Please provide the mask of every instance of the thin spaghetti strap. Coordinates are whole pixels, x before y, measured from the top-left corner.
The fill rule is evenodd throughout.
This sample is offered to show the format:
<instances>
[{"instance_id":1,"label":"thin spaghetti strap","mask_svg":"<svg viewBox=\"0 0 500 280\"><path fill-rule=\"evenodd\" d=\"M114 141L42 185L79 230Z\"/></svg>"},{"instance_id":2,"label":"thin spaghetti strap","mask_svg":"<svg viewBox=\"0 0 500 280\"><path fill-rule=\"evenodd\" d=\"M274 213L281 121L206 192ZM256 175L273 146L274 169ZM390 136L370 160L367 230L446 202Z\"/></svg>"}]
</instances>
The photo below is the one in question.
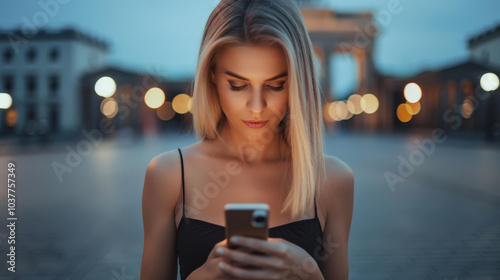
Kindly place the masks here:
<instances>
[{"instance_id":1,"label":"thin spaghetti strap","mask_svg":"<svg viewBox=\"0 0 500 280\"><path fill-rule=\"evenodd\" d=\"M182 211L182 216L185 217L184 210L185 199L184 182L184 172L183 159L182 154L180 148L178 148L178 149L180 156L181 163L182 177L182 184L183 200Z\"/></svg>"},{"instance_id":2,"label":"thin spaghetti strap","mask_svg":"<svg viewBox=\"0 0 500 280\"><path fill-rule=\"evenodd\" d=\"M315 194L314 201L315 215L315 219L317 217L317 213L316 200L316 196Z\"/></svg>"}]
</instances>

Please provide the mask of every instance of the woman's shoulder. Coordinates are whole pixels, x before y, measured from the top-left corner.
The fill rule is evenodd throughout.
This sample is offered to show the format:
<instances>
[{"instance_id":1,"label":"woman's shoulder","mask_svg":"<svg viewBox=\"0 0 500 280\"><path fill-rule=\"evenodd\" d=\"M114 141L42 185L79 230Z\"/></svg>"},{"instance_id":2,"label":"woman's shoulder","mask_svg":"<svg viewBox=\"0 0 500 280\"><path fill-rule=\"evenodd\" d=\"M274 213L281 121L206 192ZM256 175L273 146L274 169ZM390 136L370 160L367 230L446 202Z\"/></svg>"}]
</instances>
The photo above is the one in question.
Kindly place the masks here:
<instances>
[{"instance_id":1,"label":"woman's shoulder","mask_svg":"<svg viewBox=\"0 0 500 280\"><path fill-rule=\"evenodd\" d=\"M168 173L176 173L181 171L181 154L183 161L186 157L200 153L200 148L201 142L196 143L188 146L180 147L163 152L154 156L151 160L148 165L148 169L151 169L153 171L157 171L162 174L168 175Z\"/></svg>"},{"instance_id":2,"label":"woman's shoulder","mask_svg":"<svg viewBox=\"0 0 500 280\"><path fill-rule=\"evenodd\" d=\"M325 188L329 189L331 191L338 191L344 189L348 190L354 188L354 177L353 172L350 166L338 157L330 155L324 155L325 166L327 175L326 178Z\"/></svg>"},{"instance_id":3,"label":"woman's shoulder","mask_svg":"<svg viewBox=\"0 0 500 280\"><path fill-rule=\"evenodd\" d=\"M166 192L172 192L174 187L178 185L181 181L180 172L181 174L181 166L179 157L179 153L177 149L173 149L168 151L163 152L153 157L148 164L146 169L145 180L145 188L149 188L154 190L154 192L158 194Z\"/></svg>"},{"instance_id":4,"label":"woman's shoulder","mask_svg":"<svg viewBox=\"0 0 500 280\"><path fill-rule=\"evenodd\" d=\"M150 161L148 165L148 169L150 169L153 171L157 170L161 170L164 172L168 170L166 169L170 170L180 163L179 158L179 152L177 148L175 149L169 150L156 155Z\"/></svg>"},{"instance_id":5,"label":"woman's shoulder","mask_svg":"<svg viewBox=\"0 0 500 280\"><path fill-rule=\"evenodd\" d=\"M336 175L337 176L348 176L346 177L352 176L352 170L349 165L339 158L335 156L324 154L324 159L326 166L327 173Z\"/></svg>"}]
</instances>

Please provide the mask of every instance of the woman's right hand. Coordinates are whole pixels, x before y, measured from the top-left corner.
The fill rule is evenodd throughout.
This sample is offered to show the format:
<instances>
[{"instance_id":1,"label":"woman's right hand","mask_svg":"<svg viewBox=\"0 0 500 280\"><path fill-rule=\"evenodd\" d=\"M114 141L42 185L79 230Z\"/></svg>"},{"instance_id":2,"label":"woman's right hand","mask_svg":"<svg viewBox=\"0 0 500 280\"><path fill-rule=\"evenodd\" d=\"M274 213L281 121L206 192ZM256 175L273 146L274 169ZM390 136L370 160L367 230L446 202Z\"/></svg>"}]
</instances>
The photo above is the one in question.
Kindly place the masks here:
<instances>
[{"instance_id":1,"label":"woman's right hand","mask_svg":"<svg viewBox=\"0 0 500 280\"><path fill-rule=\"evenodd\" d=\"M208 257L206 262L199 268L203 274L203 278L208 279L216 279L225 280L232 279L219 267L219 263L223 260L222 256L216 252L217 248L222 247L227 247L227 239L224 240L215 244L210 253Z\"/></svg>"},{"instance_id":2,"label":"woman's right hand","mask_svg":"<svg viewBox=\"0 0 500 280\"><path fill-rule=\"evenodd\" d=\"M203 277L203 279L226 280L234 279L235 278L230 276L226 273L219 267L219 263L223 261L232 265L237 266L243 268L247 268L250 266L240 266L242 265L233 261L228 261L221 256L221 255L216 252L217 248L222 247L227 248L227 239L224 239L223 241L216 243L209 255L206 262L200 267L200 273ZM243 248L238 249L246 252L250 252Z\"/></svg>"}]
</instances>

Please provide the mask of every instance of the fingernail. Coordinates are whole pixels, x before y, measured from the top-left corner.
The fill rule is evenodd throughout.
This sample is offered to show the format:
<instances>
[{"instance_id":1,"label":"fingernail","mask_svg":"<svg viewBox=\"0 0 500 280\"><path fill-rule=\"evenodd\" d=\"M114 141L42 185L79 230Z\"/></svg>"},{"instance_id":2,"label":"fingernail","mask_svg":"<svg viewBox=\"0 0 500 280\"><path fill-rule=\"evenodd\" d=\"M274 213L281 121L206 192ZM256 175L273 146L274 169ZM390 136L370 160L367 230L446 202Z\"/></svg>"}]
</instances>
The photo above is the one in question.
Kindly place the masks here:
<instances>
[{"instance_id":1,"label":"fingernail","mask_svg":"<svg viewBox=\"0 0 500 280\"><path fill-rule=\"evenodd\" d=\"M220 261L219 266L220 268L225 269L225 265L221 262Z\"/></svg>"},{"instance_id":2,"label":"fingernail","mask_svg":"<svg viewBox=\"0 0 500 280\"><path fill-rule=\"evenodd\" d=\"M224 251L223 248L220 247L216 249L216 252L221 255L225 252Z\"/></svg>"},{"instance_id":3,"label":"fingernail","mask_svg":"<svg viewBox=\"0 0 500 280\"><path fill-rule=\"evenodd\" d=\"M239 240L239 238L235 236L234 236L230 238L230 241L234 243L237 243Z\"/></svg>"}]
</instances>

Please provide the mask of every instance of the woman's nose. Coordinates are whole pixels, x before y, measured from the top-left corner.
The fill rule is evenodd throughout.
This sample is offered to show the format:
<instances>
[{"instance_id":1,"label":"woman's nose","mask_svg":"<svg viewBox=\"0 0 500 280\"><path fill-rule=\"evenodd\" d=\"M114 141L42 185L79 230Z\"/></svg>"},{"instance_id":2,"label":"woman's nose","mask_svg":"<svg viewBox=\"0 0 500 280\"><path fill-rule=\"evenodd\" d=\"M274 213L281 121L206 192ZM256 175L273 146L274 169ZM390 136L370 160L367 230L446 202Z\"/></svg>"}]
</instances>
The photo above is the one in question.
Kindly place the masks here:
<instances>
[{"instance_id":1,"label":"woman's nose","mask_svg":"<svg viewBox=\"0 0 500 280\"><path fill-rule=\"evenodd\" d=\"M266 102L264 98L264 95L262 90L257 89L253 91L249 101L248 101L247 105L248 109L254 112L260 112L267 106Z\"/></svg>"}]
</instances>

